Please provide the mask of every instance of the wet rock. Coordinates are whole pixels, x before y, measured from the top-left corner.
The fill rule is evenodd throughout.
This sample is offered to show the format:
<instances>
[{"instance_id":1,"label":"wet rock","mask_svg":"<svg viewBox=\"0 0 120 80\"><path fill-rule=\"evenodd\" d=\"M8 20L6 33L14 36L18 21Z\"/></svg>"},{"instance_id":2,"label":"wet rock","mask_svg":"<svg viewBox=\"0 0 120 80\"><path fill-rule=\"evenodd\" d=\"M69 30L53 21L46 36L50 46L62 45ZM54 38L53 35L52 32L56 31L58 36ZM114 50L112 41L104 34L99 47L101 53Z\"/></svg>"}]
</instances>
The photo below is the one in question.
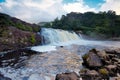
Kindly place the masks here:
<instances>
[{"instance_id":1,"label":"wet rock","mask_svg":"<svg viewBox=\"0 0 120 80\"><path fill-rule=\"evenodd\" d=\"M95 68L101 67L103 65L101 60L99 56L97 55L95 50L91 50L88 54L83 56L83 62L84 60L83 64L84 63L86 67Z\"/></svg>"},{"instance_id":2,"label":"wet rock","mask_svg":"<svg viewBox=\"0 0 120 80\"><path fill-rule=\"evenodd\" d=\"M111 49L113 50L108 49L104 51L106 51L106 53L111 54L117 55L115 56L118 58L120 58L120 49L113 49L115 50Z\"/></svg>"},{"instance_id":3,"label":"wet rock","mask_svg":"<svg viewBox=\"0 0 120 80\"><path fill-rule=\"evenodd\" d=\"M105 66L108 71L109 71L109 75L111 76L115 76L117 72L117 66L115 65L107 65L109 66Z\"/></svg>"},{"instance_id":4,"label":"wet rock","mask_svg":"<svg viewBox=\"0 0 120 80\"><path fill-rule=\"evenodd\" d=\"M90 72L89 71L92 69L92 70L96 70L99 74L99 76L102 78L99 80L105 79L109 80L110 77L117 77L115 80L120 80L118 77L119 77L117 74L120 74L120 49L111 50L113 49L108 49L104 51L98 51L94 49L93 49L89 51L87 55L86 53L83 57L83 61L85 65L86 68L90 69L86 71L87 72L82 75L86 76L84 75L88 76L88 74L88 72L90 73L89 74L93 72ZM85 80L89 80L89 78L93 78L95 77L90 77L91 76L89 75L89 77L86 77L85 76ZM111 80L113 79L114 80L114 79L115 78L111 78ZM94 79L92 80L96 80L98 79Z\"/></svg>"},{"instance_id":5,"label":"wet rock","mask_svg":"<svg viewBox=\"0 0 120 80\"><path fill-rule=\"evenodd\" d=\"M55 80L79 80L79 76L74 72L70 72L72 73L67 73L57 74Z\"/></svg>"},{"instance_id":6,"label":"wet rock","mask_svg":"<svg viewBox=\"0 0 120 80\"><path fill-rule=\"evenodd\" d=\"M120 59L116 58L113 58L112 61L117 62L118 62L118 65L120 63Z\"/></svg>"},{"instance_id":7,"label":"wet rock","mask_svg":"<svg viewBox=\"0 0 120 80\"><path fill-rule=\"evenodd\" d=\"M105 51L99 51L98 50L97 55L102 58L107 59L108 57Z\"/></svg>"},{"instance_id":8,"label":"wet rock","mask_svg":"<svg viewBox=\"0 0 120 80\"><path fill-rule=\"evenodd\" d=\"M111 77L110 80L120 80L120 77Z\"/></svg>"},{"instance_id":9,"label":"wet rock","mask_svg":"<svg viewBox=\"0 0 120 80\"><path fill-rule=\"evenodd\" d=\"M4 77L1 73L0 76L0 80L12 80L10 78L6 77Z\"/></svg>"},{"instance_id":10,"label":"wet rock","mask_svg":"<svg viewBox=\"0 0 120 80\"><path fill-rule=\"evenodd\" d=\"M82 80L100 80L102 78L100 77L98 72L94 70L90 70L86 69L85 70L81 70L80 73L81 78L82 76Z\"/></svg>"},{"instance_id":11,"label":"wet rock","mask_svg":"<svg viewBox=\"0 0 120 80\"><path fill-rule=\"evenodd\" d=\"M23 48L25 49L18 49L16 50L3 53L0 54L0 67L4 67L11 66L17 68L21 67L21 66L25 65L24 62L24 61L30 57L32 55L38 53L34 51L33 51L28 48Z\"/></svg>"},{"instance_id":12,"label":"wet rock","mask_svg":"<svg viewBox=\"0 0 120 80\"><path fill-rule=\"evenodd\" d=\"M115 50L107 49L104 51L109 54L115 54L117 52Z\"/></svg>"}]
</instances>

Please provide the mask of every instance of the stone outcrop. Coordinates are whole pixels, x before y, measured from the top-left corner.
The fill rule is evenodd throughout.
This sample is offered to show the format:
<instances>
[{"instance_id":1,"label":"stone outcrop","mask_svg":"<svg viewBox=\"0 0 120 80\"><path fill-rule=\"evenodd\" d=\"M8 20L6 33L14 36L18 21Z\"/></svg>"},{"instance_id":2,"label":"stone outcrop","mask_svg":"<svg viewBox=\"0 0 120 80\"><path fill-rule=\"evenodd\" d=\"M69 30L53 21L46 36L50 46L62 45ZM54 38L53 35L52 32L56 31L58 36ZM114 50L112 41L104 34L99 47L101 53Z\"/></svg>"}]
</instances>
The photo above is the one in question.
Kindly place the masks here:
<instances>
[{"instance_id":1,"label":"stone outcrop","mask_svg":"<svg viewBox=\"0 0 120 80\"><path fill-rule=\"evenodd\" d=\"M95 49L93 49L91 50L81 58L83 58L83 63L84 65L87 69L84 70L84 69L80 71L80 74L83 79L84 80L100 80L104 79L109 80L111 76L112 77L115 77L111 79L115 80L119 80L120 70L120 50L118 49L112 50L108 49L103 51L98 51Z\"/></svg>"},{"instance_id":2,"label":"stone outcrop","mask_svg":"<svg viewBox=\"0 0 120 80\"><path fill-rule=\"evenodd\" d=\"M79 76L74 72L70 72L72 73L66 73L58 74L56 75L56 79L54 80L79 80Z\"/></svg>"},{"instance_id":3,"label":"stone outcrop","mask_svg":"<svg viewBox=\"0 0 120 80\"><path fill-rule=\"evenodd\" d=\"M0 13L0 52L4 51L13 50L21 48L25 48L25 47L37 45L41 43L41 38L39 34L36 33L40 31L40 26L39 26L35 24L31 24L21 20L14 17L12 17L6 14L2 13Z\"/></svg>"},{"instance_id":4,"label":"stone outcrop","mask_svg":"<svg viewBox=\"0 0 120 80\"><path fill-rule=\"evenodd\" d=\"M87 54L83 56L84 61L84 65L86 65L86 67L93 68L98 68L102 66L103 65L101 59L100 58L96 53L94 49L92 50Z\"/></svg>"},{"instance_id":5,"label":"stone outcrop","mask_svg":"<svg viewBox=\"0 0 120 80\"><path fill-rule=\"evenodd\" d=\"M35 32L23 31L14 27L8 27L8 31L6 31L6 35L2 37L0 37L0 44L1 48L0 46L0 52L4 51L13 50L21 48L23 48L31 46L37 45L41 43L41 39L40 35L39 35L36 33Z\"/></svg>"},{"instance_id":6,"label":"stone outcrop","mask_svg":"<svg viewBox=\"0 0 120 80\"><path fill-rule=\"evenodd\" d=\"M27 60L31 55L36 54L38 53L34 51L33 51L28 48L24 48L22 49L18 49L16 50L3 53L0 53L0 67L4 67L11 66L15 68L20 68L20 67L25 65L25 60Z\"/></svg>"}]
</instances>

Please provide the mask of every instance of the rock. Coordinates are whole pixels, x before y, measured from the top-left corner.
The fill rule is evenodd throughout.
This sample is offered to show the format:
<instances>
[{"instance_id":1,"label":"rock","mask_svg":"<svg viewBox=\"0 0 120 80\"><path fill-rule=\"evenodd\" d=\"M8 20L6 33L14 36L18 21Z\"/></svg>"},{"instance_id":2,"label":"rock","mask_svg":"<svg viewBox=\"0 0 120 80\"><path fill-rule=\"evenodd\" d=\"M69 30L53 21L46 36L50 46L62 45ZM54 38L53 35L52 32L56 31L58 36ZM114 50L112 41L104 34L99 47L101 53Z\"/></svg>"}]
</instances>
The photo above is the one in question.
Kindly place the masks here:
<instances>
[{"instance_id":1,"label":"rock","mask_svg":"<svg viewBox=\"0 0 120 80\"><path fill-rule=\"evenodd\" d=\"M37 34L37 32L30 31L26 31L18 29L17 27L9 26L3 26L7 28L7 30L4 30L6 34L6 38L5 36L0 37L0 44L1 48L0 46L0 52L6 51L13 50L17 49L22 48L33 46L40 44L41 44L42 40L41 42L41 36ZM31 29L33 28L29 26ZM1 29L1 25L0 27ZM35 40L32 40L33 39Z\"/></svg>"},{"instance_id":2,"label":"rock","mask_svg":"<svg viewBox=\"0 0 120 80\"><path fill-rule=\"evenodd\" d=\"M118 67L115 65L109 65L105 67L109 70L116 69Z\"/></svg>"},{"instance_id":3,"label":"rock","mask_svg":"<svg viewBox=\"0 0 120 80\"><path fill-rule=\"evenodd\" d=\"M98 72L94 70L90 70L86 69L87 70L80 71L80 77L82 77L82 80L100 80L102 78L100 77Z\"/></svg>"},{"instance_id":4,"label":"rock","mask_svg":"<svg viewBox=\"0 0 120 80\"><path fill-rule=\"evenodd\" d=\"M86 70L85 69L84 73L81 73L83 80L103 80L101 79L105 80L103 79L107 80L105 79L109 80L109 78L112 77L110 80L120 80L119 76L120 78L120 76L117 75L120 74L120 49L114 49L116 50L110 49L112 50L108 49L104 51L97 51L94 49L91 50L87 53L89 54L85 54L82 58L83 58L83 62L86 68L91 69L89 70ZM98 76L98 75L95 74L99 73L99 76L101 78L97 78L97 79L90 76L96 76L94 75ZM91 70L97 70L95 71L99 71L96 73L93 71L94 72L90 71Z\"/></svg>"},{"instance_id":5,"label":"rock","mask_svg":"<svg viewBox=\"0 0 120 80\"><path fill-rule=\"evenodd\" d=\"M97 54L99 57L104 58L106 59L107 57L107 55L105 51L98 51Z\"/></svg>"},{"instance_id":6,"label":"rock","mask_svg":"<svg viewBox=\"0 0 120 80\"><path fill-rule=\"evenodd\" d=\"M11 66L17 68L18 68L24 65L24 61L29 57L32 55L38 53L34 51L33 51L28 48L23 48L25 49L19 49L12 51L11 51L4 53L0 54L0 67L4 67Z\"/></svg>"},{"instance_id":7,"label":"rock","mask_svg":"<svg viewBox=\"0 0 120 80\"><path fill-rule=\"evenodd\" d=\"M79 76L74 72L70 72L72 73L67 73L57 74L55 80L79 80Z\"/></svg>"},{"instance_id":8,"label":"rock","mask_svg":"<svg viewBox=\"0 0 120 80\"><path fill-rule=\"evenodd\" d=\"M28 80L44 80L46 79L38 74L32 74L29 78Z\"/></svg>"},{"instance_id":9,"label":"rock","mask_svg":"<svg viewBox=\"0 0 120 80\"><path fill-rule=\"evenodd\" d=\"M109 54L115 54L117 52L115 50L107 49L104 51Z\"/></svg>"},{"instance_id":10,"label":"rock","mask_svg":"<svg viewBox=\"0 0 120 80\"><path fill-rule=\"evenodd\" d=\"M119 49L111 50L109 49L104 51L106 51L106 53L111 54L113 54L118 55L116 57L120 58L120 49L118 48Z\"/></svg>"},{"instance_id":11,"label":"rock","mask_svg":"<svg viewBox=\"0 0 120 80\"><path fill-rule=\"evenodd\" d=\"M101 67L103 65L101 60L99 56L97 55L95 51L90 51L87 55L87 57L83 59L84 62L87 68L88 67L94 68Z\"/></svg>"},{"instance_id":12,"label":"rock","mask_svg":"<svg viewBox=\"0 0 120 80\"><path fill-rule=\"evenodd\" d=\"M116 58L113 58L112 61L120 63L120 59Z\"/></svg>"},{"instance_id":13,"label":"rock","mask_svg":"<svg viewBox=\"0 0 120 80\"><path fill-rule=\"evenodd\" d=\"M12 80L10 78L4 77L1 73L0 75L0 80Z\"/></svg>"},{"instance_id":14,"label":"rock","mask_svg":"<svg viewBox=\"0 0 120 80\"><path fill-rule=\"evenodd\" d=\"M97 71L93 70L87 70L83 72L80 72L81 77L82 75L95 76L99 76L99 73Z\"/></svg>"},{"instance_id":15,"label":"rock","mask_svg":"<svg viewBox=\"0 0 120 80\"><path fill-rule=\"evenodd\" d=\"M115 76L117 72L117 66L115 65L107 65L109 66L105 66L108 71L109 71L109 75L111 76Z\"/></svg>"},{"instance_id":16,"label":"rock","mask_svg":"<svg viewBox=\"0 0 120 80\"><path fill-rule=\"evenodd\" d=\"M120 80L120 77L111 77L110 80Z\"/></svg>"}]
</instances>

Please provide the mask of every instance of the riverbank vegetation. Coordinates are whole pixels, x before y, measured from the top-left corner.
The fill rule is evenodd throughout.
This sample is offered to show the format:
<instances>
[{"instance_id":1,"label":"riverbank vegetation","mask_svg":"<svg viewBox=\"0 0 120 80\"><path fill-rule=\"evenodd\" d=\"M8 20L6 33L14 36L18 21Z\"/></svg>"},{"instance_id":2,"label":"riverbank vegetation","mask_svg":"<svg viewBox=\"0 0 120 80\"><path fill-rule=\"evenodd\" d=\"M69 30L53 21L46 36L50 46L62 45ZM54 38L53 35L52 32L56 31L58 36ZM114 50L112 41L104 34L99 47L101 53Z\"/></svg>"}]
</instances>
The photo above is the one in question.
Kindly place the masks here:
<instances>
[{"instance_id":1,"label":"riverbank vegetation","mask_svg":"<svg viewBox=\"0 0 120 80\"><path fill-rule=\"evenodd\" d=\"M91 12L80 13L72 12L66 15L63 15L61 18L61 19L56 18L53 22L47 23L44 25L45 27L56 28L68 30L81 31L85 34L89 35L90 36L95 36L110 37L108 38L115 37L120 37L120 15L116 15L115 11L108 10L110 11L106 12L101 12L97 13Z\"/></svg>"}]
</instances>

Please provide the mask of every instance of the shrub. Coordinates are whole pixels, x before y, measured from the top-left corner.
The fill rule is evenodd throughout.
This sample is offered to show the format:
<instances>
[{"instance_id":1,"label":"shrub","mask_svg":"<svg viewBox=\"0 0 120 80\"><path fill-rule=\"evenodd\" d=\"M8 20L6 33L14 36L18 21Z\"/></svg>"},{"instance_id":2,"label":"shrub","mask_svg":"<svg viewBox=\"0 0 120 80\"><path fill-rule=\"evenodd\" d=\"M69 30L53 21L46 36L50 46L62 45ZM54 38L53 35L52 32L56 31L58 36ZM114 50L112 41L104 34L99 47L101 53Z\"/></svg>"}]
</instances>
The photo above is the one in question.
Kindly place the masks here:
<instances>
[{"instance_id":1,"label":"shrub","mask_svg":"<svg viewBox=\"0 0 120 80\"><path fill-rule=\"evenodd\" d=\"M30 38L30 42L33 44L37 43L36 42L35 35L33 33Z\"/></svg>"},{"instance_id":2,"label":"shrub","mask_svg":"<svg viewBox=\"0 0 120 80\"><path fill-rule=\"evenodd\" d=\"M108 73L109 73L107 69L103 68L104 69L99 69L99 73L103 75L108 75Z\"/></svg>"}]
</instances>

